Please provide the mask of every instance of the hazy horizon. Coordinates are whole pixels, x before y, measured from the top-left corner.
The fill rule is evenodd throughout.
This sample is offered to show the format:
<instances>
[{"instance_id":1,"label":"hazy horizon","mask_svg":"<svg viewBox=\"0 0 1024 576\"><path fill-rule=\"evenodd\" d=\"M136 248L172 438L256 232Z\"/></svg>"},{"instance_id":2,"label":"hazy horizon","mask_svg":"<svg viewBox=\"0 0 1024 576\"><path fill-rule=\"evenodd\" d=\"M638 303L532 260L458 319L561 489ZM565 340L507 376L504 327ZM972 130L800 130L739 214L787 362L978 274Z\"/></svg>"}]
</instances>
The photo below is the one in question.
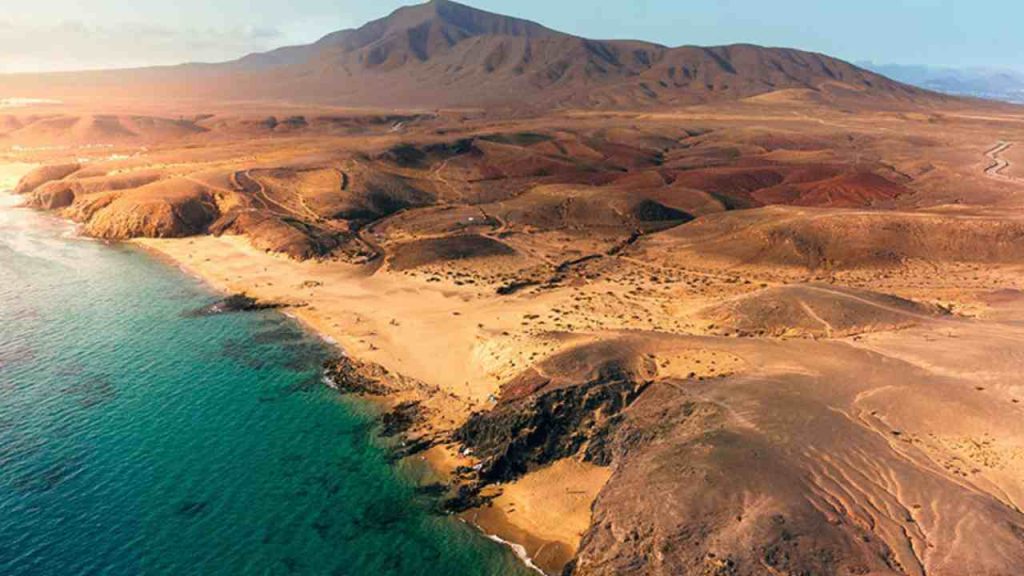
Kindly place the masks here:
<instances>
[{"instance_id":1,"label":"hazy horizon","mask_svg":"<svg viewBox=\"0 0 1024 576\"><path fill-rule=\"evenodd\" d=\"M973 67L1024 70L1024 40L1013 30L1024 15L1024 5L1002 5L999 19L964 0L869 0L856 5L823 5L805 0L785 0L770 5L752 0L723 0L682 7L667 0L640 0L631 4L601 0L586 3L568 2L555 5L537 0L471 0L463 3L485 10L529 19L568 33L591 38L631 38L675 46L687 44L708 45L743 43L790 47L825 53L850 61L954 68ZM414 1L390 0L369 5L346 0L297 0L290 5L264 0L225 0L213 5L197 0L185 0L172 4L126 6L113 0L91 0L86 7L80 0L40 0L0 18L0 72L36 72L130 67L228 60L286 45L310 43L332 31L356 27Z\"/></svg>"}]
</instances>

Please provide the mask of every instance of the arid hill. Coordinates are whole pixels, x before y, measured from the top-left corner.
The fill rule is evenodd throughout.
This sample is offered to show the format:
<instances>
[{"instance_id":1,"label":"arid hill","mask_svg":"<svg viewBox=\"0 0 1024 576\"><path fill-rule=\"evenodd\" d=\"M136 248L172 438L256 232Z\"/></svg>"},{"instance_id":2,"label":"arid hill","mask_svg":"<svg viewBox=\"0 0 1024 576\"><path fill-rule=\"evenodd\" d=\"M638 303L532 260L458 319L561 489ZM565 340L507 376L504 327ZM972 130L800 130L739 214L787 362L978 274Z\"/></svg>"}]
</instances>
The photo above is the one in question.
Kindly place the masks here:
<instances>
[{"instance_id":1,"label":"arid hill","mask_svg":"<svg viewBox=\"0 0 1024 576\"><path fill-rule=\"evenodd\" d=\"M928 306L894 296L833 286L809 284L770 288L713 305L700 314L709 322L711 332L726 335L733 334L746 337L836 338L878 331L894 330L914 326L940 316L943 310L935 306Z\"/></svg>"},{"instance_id":2,"label":"arid hill","mask_svg":"<svg viewBox=\"0 0 1024 576\"><path fill-rule=\"evenodd\" d=\"M560 106L603 108L657 107L741 99L779 91L806 91L826 101L849 102L873 101L886 106L942 102L944 97L905 85L829 56L790 49L740 45L709 47L670 47L639 41L585 39L549 29L536 23L486 12L446 0L402 8L360 28L332 33L310 45L286 47L220 64L199 64L125 71L5 77L1 84L21 94L76 101L93 96L115 98L175 97L193 99L271 100L353 106L403 106L407 107L478 106L536 109Z\"/></svg>"}]
</instances>

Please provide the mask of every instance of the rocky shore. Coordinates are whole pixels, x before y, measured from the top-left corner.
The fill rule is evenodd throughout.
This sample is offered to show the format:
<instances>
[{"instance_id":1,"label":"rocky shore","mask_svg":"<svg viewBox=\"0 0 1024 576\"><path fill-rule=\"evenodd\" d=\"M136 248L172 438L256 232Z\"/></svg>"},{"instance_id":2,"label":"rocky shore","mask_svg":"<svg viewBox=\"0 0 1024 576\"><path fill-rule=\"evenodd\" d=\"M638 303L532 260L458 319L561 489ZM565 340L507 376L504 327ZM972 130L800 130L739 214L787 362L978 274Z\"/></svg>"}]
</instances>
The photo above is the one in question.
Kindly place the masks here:
<instances>
[{"instance_id":1,"label":"rocky shore","mask_svg":"<svg viewBox=\"0 0 1024 576\"><path fill-rule=\"evenodd\" d=\"M239 312L250 312L266 310L278 309L286 307L294 307L296 304L287 304L279 302L267 302L261 301L244 294L233 294L206 306L188 313L187 315L194 316L206 316Z\"/></svg>"}]
</instances>

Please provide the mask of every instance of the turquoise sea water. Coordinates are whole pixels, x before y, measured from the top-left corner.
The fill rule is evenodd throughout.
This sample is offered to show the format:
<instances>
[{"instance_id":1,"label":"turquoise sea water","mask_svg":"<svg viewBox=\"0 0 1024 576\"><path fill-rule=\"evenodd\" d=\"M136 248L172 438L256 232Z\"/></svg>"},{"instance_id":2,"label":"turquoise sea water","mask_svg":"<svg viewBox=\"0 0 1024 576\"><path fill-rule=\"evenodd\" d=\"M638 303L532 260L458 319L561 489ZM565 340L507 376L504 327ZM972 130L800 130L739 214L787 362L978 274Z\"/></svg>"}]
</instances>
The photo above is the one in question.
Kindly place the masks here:
<instances>
[{"instance_id":1,"label":"turquoise sea water","mask_svg":"<svg viewBox=\"0 0 1024 576\"><path fill-rule=\"evenodd\" d=\"M414 470L396 471L374 441L371 410L322 386L317 368L328 351L290 321L275 313L237 314L195 318L182 314L217 299L197 281L133 249L74 239L64 223L10 205L10 197L0 194L0 575L185 574L478 575L529 573L510 551L459 522L428 513L429 501L414 490Z\"/></svg>"}]
</instances>

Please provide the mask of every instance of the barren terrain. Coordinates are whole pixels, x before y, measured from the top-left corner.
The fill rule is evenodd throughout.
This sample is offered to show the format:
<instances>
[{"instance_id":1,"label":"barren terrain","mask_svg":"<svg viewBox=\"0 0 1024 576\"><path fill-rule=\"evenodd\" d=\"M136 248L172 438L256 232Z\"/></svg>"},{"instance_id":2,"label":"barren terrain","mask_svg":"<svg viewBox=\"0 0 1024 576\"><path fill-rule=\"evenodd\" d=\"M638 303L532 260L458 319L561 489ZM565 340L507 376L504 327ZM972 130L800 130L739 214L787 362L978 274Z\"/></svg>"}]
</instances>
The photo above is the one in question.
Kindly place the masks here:
<instances>
[{"instance_id":1,"label":"barren terrain","mask_svg":"<svg viewBox=\"0 0 1024 576\"><path fill-rule=\"evenodd\" d=\"M205 119L198 136L114 138L108 146L9 151L9 159L48 165L24 178L18 190L28 202L81 222L85 233L114 240L134 238L226 291L280 303L359 362L352 372L386 382L392 406L418 402L416 422L403 433L449 476L474 521L525 546L543 567L554 572L571 559L576 574L708 570L852 573L960 574L966 565L979 574L1007 574L1022 561L1023 444L1020 369L1022 186L992 164L1013 149L998 144L1024 138L1014 117L980 120L954 110L913 117L883 112L851 114L784 103L744 102L661 114L597 115L573 112L504 121L464 114L447 117L343 111L313 111L304 127L283 129L224 114ZM253 131L243 142L230 137L236 131Z\"/></svg>"},{"instance_id":2,"label":"barren terrain","mask_svg":"<svg viewBox=\"0 0 1024 576\"><path fill-rule=\"evenodd\" d=\"M340 390L378 397L390 407L382 425L400 457L429 459L446 479L444 507L525 548L546 572L572 574L801 574L1012 575L1024 565L1024 178L1024 112L1017 108L908 93L893 85L880 97L869 87L833 81L711 98L678 98L641 106L632 98L585 106L559 97L560 106L501 113L473 108L369 110L311 104L184 102L32 104L0 113L0 156L14 174L38 164L15 188L28 205L77 221L86 235L141 245L225 291L276 304L340 347L345 355L326 370ZM511 37L548 37L548 31L508 23ZM380 66L398 66L394 44ZM619 94L603 84L587 94Z\"/></svg>"}]
</instances>

